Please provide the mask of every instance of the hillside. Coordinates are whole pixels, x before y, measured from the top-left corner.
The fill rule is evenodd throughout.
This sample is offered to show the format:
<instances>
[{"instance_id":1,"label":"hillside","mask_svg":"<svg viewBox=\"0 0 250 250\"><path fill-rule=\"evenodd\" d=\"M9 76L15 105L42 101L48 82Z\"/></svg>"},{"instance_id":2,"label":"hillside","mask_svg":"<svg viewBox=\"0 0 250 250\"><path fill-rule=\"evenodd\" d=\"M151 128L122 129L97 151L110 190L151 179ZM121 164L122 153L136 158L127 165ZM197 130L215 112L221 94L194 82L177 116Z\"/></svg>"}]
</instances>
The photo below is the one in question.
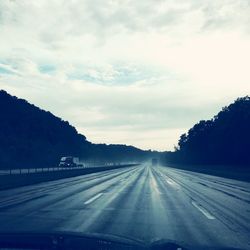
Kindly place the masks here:
<instances>
[{"instance_id":1,"label":"hillside","mask_svg":"<svg viewBox=\"0 0 250 250\"><path fill-rule=\"evenodd\" d=\"M180 137L177 150L173 153L167 153L167 162L189 163L194 164L216 164L239 165L250 165L250 97L247 96L242 98L238 98L235 102L224 108L210 120L205 121L203 120L196 124L185 134Z\"/></svg>"},{"instance_id":2,"label":"hillside","mask_svg":"<svg viewBox=\"0 0 250 250\"><path fill-rule=\"evenodd\" d=\"M55 116L51 113L40 109L24 100L10 95L1 89L0 94L0 114L1 118L0 127L0 168L29 167L52 166L58 163L61 156L70 155L78 156L83 159L87 159L117 161L121 161L127 159L134 160L136 159L141 160L151 155L152 151L144 151L131 146L120 145L93 144L86 140L85 136L78 133L76 129L67 122Z\"/></svg>"}]
</instances>

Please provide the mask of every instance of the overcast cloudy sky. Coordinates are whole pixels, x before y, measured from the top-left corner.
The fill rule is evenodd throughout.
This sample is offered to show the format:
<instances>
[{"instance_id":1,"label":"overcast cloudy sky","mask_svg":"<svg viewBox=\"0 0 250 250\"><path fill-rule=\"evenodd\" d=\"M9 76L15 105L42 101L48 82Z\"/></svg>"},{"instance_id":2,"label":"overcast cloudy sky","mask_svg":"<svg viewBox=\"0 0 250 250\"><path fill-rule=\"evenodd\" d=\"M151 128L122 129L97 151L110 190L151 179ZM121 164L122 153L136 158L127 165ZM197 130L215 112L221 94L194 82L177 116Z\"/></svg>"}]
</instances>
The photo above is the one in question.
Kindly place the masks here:
<instances>
[{"instance_id":1,"label":"overcast cloudy sky","mask_svg":"<svg viewBox=\"0 0 250 250\"><path fill-rule=\"evenodd\" d=\"M28 0L0 0L0 88L7 90L11 94L16 95L69 121L92 142L119 143L131 144L146 149L170 150L176 144L180 135L201 119L208 119L236 98L250 93L250 0L244 0L120 0Z\"/></svg>"}]
</instances>

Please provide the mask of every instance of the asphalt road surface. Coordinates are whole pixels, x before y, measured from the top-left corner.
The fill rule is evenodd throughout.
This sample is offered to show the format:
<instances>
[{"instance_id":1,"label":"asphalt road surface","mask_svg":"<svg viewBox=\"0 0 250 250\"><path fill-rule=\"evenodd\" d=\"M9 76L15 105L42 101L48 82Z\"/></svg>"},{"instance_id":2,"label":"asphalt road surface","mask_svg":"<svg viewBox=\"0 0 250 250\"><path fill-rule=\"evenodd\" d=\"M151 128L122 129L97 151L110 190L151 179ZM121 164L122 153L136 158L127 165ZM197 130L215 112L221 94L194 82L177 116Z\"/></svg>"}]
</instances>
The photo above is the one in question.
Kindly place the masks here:
<instances>
[{"instance_id":1,"label":"asphalt road surface","mask_svg":"<svg viewBox=\"0 0 250 250\"><path fill-rule=\"evenodd\" d=\"M162 167L152 167L148 165L118 169L28 186L0 192L0 231L72 231L76 232L112 234L136 239L148 242L159 239L172 240L188 246L194 246L218 248L228 247L238 249L250 249L250 183L217 177L191 172Z\"/></svg>"}]
</instances>

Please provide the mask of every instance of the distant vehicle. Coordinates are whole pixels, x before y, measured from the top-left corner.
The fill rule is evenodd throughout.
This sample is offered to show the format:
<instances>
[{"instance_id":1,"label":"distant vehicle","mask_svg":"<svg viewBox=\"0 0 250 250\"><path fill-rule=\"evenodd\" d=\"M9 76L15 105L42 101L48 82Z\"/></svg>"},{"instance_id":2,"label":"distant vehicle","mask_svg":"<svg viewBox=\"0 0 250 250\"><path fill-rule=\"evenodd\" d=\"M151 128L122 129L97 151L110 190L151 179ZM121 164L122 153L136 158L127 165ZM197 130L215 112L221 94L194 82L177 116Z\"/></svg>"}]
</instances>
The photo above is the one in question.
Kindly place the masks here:
<instances>
[{"instance_id":1,"label":"distant vehicle","mask_svg":"<svg viewBox=\"0 0 250 250\"><path fill-rule=\"evenodd\" d=\"M157 166L158 164L158 159L156 158L152 158L152 166Z\"/></svg>"},{"instance_id":2,"label":"distant vehicle","mask_svg":"<svg viewBox=\"0 0 250 250\"><path fill-rule=\"evenodd\" d=\"M81 164L78 157L66 156L67 157L62 157L59 164L59 167L83 167L83 166L82 162Z\"/></svg>"}]
</instances>

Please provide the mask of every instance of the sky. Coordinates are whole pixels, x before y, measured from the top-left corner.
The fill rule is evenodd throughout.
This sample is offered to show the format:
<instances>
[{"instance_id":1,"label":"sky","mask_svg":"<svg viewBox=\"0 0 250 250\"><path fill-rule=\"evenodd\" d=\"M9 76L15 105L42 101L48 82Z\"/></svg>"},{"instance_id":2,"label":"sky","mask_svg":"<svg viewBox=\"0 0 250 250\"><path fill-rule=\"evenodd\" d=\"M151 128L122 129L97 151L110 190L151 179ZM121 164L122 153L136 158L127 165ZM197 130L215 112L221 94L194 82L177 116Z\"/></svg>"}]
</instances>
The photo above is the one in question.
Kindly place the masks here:
<instances>
[{"instance_id":1,"label":"sky","mask_svg":"<svg viewBox=\"0 0 250 250\"><path fill-rule=\"evenodd\" d=\"M115 143L133 145L143 149L166 150L173 150L178 143L178 138L200 120L212 118L224 106L228 105L238 97L250 95L250 0L138 0L134 1L128 0L21 0L0 0L0 88L10 93L26 100L68 121L91 142L100 143Z\"/></svg>"}]
</instances>

